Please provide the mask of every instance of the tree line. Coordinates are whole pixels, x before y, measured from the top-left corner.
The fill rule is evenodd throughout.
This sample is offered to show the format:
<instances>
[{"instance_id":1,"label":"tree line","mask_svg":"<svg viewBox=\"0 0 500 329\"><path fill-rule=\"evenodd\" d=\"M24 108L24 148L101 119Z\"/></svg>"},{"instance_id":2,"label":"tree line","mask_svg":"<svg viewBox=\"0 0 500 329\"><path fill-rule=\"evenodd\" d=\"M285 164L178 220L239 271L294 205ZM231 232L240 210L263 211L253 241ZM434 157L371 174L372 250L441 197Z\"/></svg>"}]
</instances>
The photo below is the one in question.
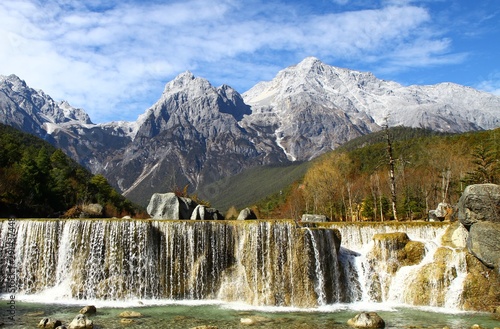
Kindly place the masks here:
<instances>
[{"instance_id":1,"label":"tree line","mask_svg":"<svg viewBox=\"0 0 500 329\"><path fill-rule=\"evenodd\" d=\"M104 216L108 217L130 215L135 215L141 210L125 198L113 188L102 175L93 175L62 152L40 138L24 133L5 125L0 125L0 216L4 217L14 215L21 217L56 217L63 216L67 211L80 205L91 203L98 203L104 206ZM75 212L70 211L68 215Z\"/></svg>"},{"instance_id":2,"label":"tree line","mask_svg":"<svg viewBox=\"0 0 500 329\"><path fill-rule=\"evenodd\" d=\"M314 161L301 181L294 184L287 189L285 194L271 196L259 203L261 216L272 218L299 218L304 213L324 214L334 221L378 221L393 220L397 212L398 219L405 220L425 219L429 211L436 208L439 203L443 202L455 205L467 185L479 183L500 183L500 129L455 135L435 133L427 130L398 127L390 129L386 132L379 132L353 141L336 150L323 155ZM392 209L392 203L390 159L388 152L388 139L391 147L395 188L395 209ZM268 209L270 204L274 204L273 209Z\"/></svg>"}]
</instances>

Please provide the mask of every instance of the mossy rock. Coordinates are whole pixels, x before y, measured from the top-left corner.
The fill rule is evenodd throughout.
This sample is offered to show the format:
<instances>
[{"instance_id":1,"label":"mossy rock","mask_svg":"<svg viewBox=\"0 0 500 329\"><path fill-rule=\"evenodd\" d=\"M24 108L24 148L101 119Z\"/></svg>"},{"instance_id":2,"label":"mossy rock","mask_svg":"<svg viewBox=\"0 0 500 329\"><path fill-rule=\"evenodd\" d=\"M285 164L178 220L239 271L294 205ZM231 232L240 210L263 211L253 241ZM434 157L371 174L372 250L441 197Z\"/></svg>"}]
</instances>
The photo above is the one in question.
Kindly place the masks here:
<instances>
[{"instance_id":1,"label":"mossy rock","mask_svg":"<svg viewBox=\"0 0 500 329\"><path fill-rule=\"evenodd\" d=\"M456 251L448 248L442 247L435 251L433 263L432 262L421 267L415 274L412 279L411 285L412 289L408 291L405 297L405 302L415 305L419 305L444 306L446 299L446 293L448 290L451 283L458 275L456 267L452 264L450 264L450 259L455 256L453 255Z\"/></svg>"},{"instance_id":2,"label":"mossy rock","mask_svg":"<svg viewBox=\"0 0 500 329\"><path fill-rule=\"evenodd\" d=\"M397 272L401 266L415 265L421 262L425 255L425 245L421 242L411 240L405 232L395 232L393 233L382 233L373 235L374 245L371 256L375 261L382 260L387 261L387 271L391 273Z\"/></svg>"},{"instance_id":3,"label":"mossy rock","mask_svg":"<svg viewBox=\"0 0 500 329\"><path fill-rule=\"evenodd\" d=\"M131 311L127 310L128 311L124 311L121 313L119 315L120 318L129 318L127 319L134 318L138 318L142 317L142 314L139 312L135 311Z\"/></svg>"},{"instance_id":4,"label":"mossy rock","mask_svg":"<svg viewBox=\"0 0 500 329\"><path fill-rule=\"evenodd\" d=\"M414 265L418 264L422 261L426 254L425 247L424 243L417 241L409 241L405 246L404 248L406 256L404 261L404 265Z\"/></svg>"},{"instance_id":5,"label":"mossy rock","mask_svg":"<svg viewBox=\"0 0 500 329\"><path fill-rule=\"evenodd\" d=\"M407 234L403 232L395 232L391 233L381 233L375 234L373 235L373 239L377 245L378 242L387 246L390 246L395 249L401 249L405 247L405 246L410 240Z\"/></svg>"},{"instance_id":6,"label":"mossy rock","mask_svg":"<svg viewBox=\"0 0 500 329\"><path fill-rule=\"evenodd\" d=\"M445 294L444 289L434 289L437 287L441 287L449 281L445 279L446 275L446 266L441 263L429 263L421 268L416 275L415 279L412 282L412 290L413 294L405 297L407 302L416 305L428 305L435 304L432 306L443 306Z\"/></svg>"},{"instance_id":7,"label":"mossy rock","mask_svg":"<svg viewBox=\"0 0 500 329\"><path fill-rule=\"evenodd\" d=\"M500 276L498 272L487 267L475 257L467 252L466 258L467 262L468 273L465 279L463 295L464 304L463 306L465 310L483 311L490 312L500 306Z\"/></svg>"},{"instance_id":8,"label":"mossy rock","mask_svg":"<svg viewBox=\"0 0 500 329\"><path fill-rule=\"evenodd\" d=\"M440 263L444 263L443 264L449 261L449 260L453 255L454 251L452 249L444 247L441 247L436 250L436 251L433 258L434 262Z\"/></svg>"}]
</instances>

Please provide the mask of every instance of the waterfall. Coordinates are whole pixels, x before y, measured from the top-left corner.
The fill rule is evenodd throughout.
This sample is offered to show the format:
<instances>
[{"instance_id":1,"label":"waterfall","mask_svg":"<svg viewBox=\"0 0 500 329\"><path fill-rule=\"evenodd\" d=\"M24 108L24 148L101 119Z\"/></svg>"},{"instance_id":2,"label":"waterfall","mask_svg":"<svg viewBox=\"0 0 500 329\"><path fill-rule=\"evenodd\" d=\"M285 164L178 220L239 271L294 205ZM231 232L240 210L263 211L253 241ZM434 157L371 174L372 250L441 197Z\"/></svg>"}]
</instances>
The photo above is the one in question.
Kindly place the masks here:
<instances>
[{"instance_id":1,"label":"waterfall","mask_svg":"<svg viewBox=\"0 0 500 329\"><path fill-rule=\"evenodd\" d=\"M88 219L82 220L16 220L15 261L17 292L26 295L41 295L54 300L117 300L143 299L162 300L218 300L264 306L314 307L338 303L369 302L394 302L403 304L441 306L460 308L463 283L467 273L464 252L441 246L440 239L448 225L382 223L360 224L326 223L300 228L292 221L183 221ZM8 223L0 220L0 249L3 254L8 246L5 241ZM3 265L0 269L0 278L4 283L7 273ZM430 292L422 297L418 289L425 289ZM4 284L0 292L6 292Z\"/></svg>"},{"instance_id":2,"label":"waterfall","mask_svg":"<svg viewBox=\"0 0 500 329\"><path fill-rule=\"evenodd\" d=\"M458 309L462 306L461 298L467 270L464 250L442 247L441 238L450 225L446 224L431 225L427 223L396 223L390 224L368 223L357 225L347 225L342 223L331 225L341 231L344 257L341 258L341 265L352 279L347 282L350 286L349 290L353 293L351 300L369 302L386 302L398 304L431 306ZM420 247L422 251L422 258L409 263L403 254L405 248L410 245ZM400 234L404 232L407 236L407 241ZM381 239L376 239L379 234ZM398 242L402 237L403 241Z\"/></svg>"},{"instance_id":3,"label":"waterfall","mask_svg":"<svg viewBox=\"0 0 500 329\"><path fill-rule=\"evenodd\" d=\"M317 282L315 286L315 290L318 297L318 303L320 306L325 304L324 278L323 269L322 271L321 264L320 251L318 248L316 241L312 232L309 228L305 228L309 233L313 249L315 264L315 273L317 278Z\"/></svg>"}]
</instances>

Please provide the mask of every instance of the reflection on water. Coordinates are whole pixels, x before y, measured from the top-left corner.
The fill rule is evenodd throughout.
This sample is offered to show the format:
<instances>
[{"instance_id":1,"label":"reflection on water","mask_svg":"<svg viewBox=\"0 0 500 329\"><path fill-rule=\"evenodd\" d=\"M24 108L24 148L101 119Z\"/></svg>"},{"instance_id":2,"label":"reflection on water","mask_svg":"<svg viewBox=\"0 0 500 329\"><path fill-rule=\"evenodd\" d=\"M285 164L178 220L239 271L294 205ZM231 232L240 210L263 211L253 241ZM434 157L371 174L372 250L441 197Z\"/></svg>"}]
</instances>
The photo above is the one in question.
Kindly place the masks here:
<instances>
[{"instance_id":1,"label":"reflection on water","mask_svg":"<svg viewBox=\"0 0 500 329\"><path fill-rule=\"evenodd\" d=\"M254 309L240 305L230 304L168 304L164 305L138 306L122 308L104 307L99 307L96 315L90 317L94 322L94 328L100 329L111 328L192 328L198 326L210 325L219 328L285 328L289 329L302 328L351 328L346 325L347 320L355 315L359 310L338 305L334 308L324 308L298 311L298 310L278 308L260 308ZM478 313L463 313L447 314L443 310L435 309L431 311L419 310L412 308L400 308L390 309L376 310L386 322L386 328L432 328L441 329L446 326L452 329L457 328L469 328L474 324L479 324L486 328L500 327L500 321L493 319L490 314ZM64 324L68 324L78 312L84 304L76 305L38 304L34 303L18 302L16 306L16 315L14 324L2 315L1 321L9 328L34 328L43 317L49 317L61 320ZM144 316L129 324L121 324L119 314L125 310L134 310L139 312ZM241 323L241 319L249 319L254 322L251 326Z\"/></svg>"}]
</instances>

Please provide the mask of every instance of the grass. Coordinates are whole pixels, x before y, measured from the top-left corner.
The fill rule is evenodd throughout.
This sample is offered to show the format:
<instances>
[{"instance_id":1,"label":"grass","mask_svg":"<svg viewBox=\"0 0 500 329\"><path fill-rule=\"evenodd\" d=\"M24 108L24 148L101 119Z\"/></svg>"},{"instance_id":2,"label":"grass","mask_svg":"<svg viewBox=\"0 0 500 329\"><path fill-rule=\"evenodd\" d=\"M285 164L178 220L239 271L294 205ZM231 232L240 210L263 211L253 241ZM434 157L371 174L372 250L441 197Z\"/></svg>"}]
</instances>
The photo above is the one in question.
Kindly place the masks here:
<instances>
[{"instance_id":1,"label":"grass","mask_svg":"<svg viewBox=\"0 0 500 329\"><path fill-rule=\"evenodd\" d=\"M302 162L300 163L290 163L278 165L253 167L237 175L217 181L206 186L200 191L195 192L203 199L209 200L212 206L225 213L232 205L239 209L253 205L258 201L272 194L278 193L294 182L302 179L309 166L309 162Z\"/></svg>"}]
</instances>

